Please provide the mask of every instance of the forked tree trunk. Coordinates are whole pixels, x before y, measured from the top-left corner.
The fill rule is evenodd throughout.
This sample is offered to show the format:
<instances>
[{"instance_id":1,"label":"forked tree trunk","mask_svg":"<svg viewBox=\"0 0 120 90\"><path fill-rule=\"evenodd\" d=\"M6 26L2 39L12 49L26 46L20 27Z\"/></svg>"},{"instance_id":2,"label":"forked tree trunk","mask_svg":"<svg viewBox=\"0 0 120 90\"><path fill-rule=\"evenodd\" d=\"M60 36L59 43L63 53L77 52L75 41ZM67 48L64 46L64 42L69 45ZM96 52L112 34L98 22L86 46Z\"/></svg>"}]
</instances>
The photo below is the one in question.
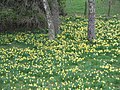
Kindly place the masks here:
<instances>
[{"instance_id":1,"label":"forked tree trunk","mask_svg":"<svg viewBox=\"0 0 120 90\"><path fill-rule=\"evenodd\" d=\"M51 5L51 9L53 21L55 30L55 34L56 36L59 32L59 27L60 23L59 16L59 8L58 1L56 0L52 0Z\"/></svg>"},{"instance_id":2,"label":"forked tree trunk","mask_svg":"<svg viewBox=\"0 0 120 90\"><path fill-rule=\"evenodd\" d=\"M51 13L49 5L47 0L42 0L43 2L44 7L46 14L48 26L49 34L49 39L51 40L55 39L55 32L54 23L53 22Z\"/></svg>"},{"instance_id":3,"label":"forked tree trunk","mask_svg":"<svg viewBox=\"0 0 120 90\"><path fill-rule=\"evenodd\" d=\"M96 35L95 37L95 0L88 0L88 13L89 11L88 16L88 40L91 41L94 39L95 39Z\"/></svg>"}]
</instances>

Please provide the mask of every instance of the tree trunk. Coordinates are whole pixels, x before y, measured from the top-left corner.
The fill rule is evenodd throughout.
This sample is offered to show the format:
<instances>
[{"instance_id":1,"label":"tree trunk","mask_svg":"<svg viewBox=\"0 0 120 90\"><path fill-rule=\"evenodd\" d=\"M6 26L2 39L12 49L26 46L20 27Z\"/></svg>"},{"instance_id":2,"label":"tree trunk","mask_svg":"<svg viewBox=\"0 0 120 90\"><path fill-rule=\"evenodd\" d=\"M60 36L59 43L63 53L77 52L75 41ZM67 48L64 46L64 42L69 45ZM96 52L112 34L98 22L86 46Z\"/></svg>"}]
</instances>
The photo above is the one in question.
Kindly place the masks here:
<instances>
[{"instance_id":1,"label":"tree trunk","mask_svg":"<svg viewBox=\"0 0 120 90\"><path fill-rule=\"evenodd\" d=\"M0 23L0 32L1 32L5 31L3 29L2 23Z\"/></svg>"},{"instance_id":2,"label":"tree trunk","mask_svg":"<svg viewBox=\"0 0 120 90\"><path fill-rule=\"evenodd\" d=\"M51 13L49 5L47 0L42 0L43 2L44 7L46 14L48 26L49 32L49 39L51 40L55 39L55 32L54 23L53 22Z\"/></svg>"},{"instance_id":3,"label":"tree trunk","mask_svg":"<svg viewBox=\"0 0 120 90\"><path fill-rule=\"evenodd\" d=\"M109 0L108 11L108 18L110 15L111 9L111 5L112 1L110 0Z\"/></svg>"},{"instance_id":4,"label":"tree trunk","mask_svg":"<svg viewBox=\"0 0 120 90\"><path fill-rule=\"evenodd\" d=\"M88 12L89 10L88 17L88 40L91 41L94 39L95 39L96 35L95 37L95 0L88 0L88 9L89 7Z\"/></svg>"},{"instance_id":5,"label":"tree trunk","mask_svg":"<svg viewBox=\"0 0 120 90\"><path fill-rule=\"evenodd\" d=\"M59 32L59 27L60 23L59 16L59 9L58 5L59 7L57 0L52 0L51 5L51 9L53 21L55 30L55 34L56 36Z\"/></svg>"},{"instance_id":6,"label":"tree trunk","mask_svg":"<svg viewBox=\"0 0 120 90\"><path fill-rule=\"evenodd\" d=\"M87 14L87 1L85 1L85 6L84 15L86 18Z\"/></svg>"}]
</instances>

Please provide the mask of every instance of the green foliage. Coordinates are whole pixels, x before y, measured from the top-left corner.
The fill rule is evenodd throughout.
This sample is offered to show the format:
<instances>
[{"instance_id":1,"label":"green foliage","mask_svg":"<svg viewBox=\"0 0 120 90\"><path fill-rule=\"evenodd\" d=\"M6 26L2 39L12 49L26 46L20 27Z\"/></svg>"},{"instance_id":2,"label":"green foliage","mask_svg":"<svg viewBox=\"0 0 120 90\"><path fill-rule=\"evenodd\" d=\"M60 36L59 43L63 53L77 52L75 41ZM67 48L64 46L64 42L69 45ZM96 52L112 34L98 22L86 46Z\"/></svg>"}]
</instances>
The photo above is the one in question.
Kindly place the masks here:
<instances>
[{"instance_id":1,"label":"green foliage","mask_svg":"<svg viewBox=\"0 0 120 90\"><path fill-rule=\"evenodd\" d=\"M13 22L17 22L18 20L17 21L18 15L17 17L16 11L15 13L12 9L8 8L3 8L2 10L1 8L0 14L0 18L1 22L0 23L3 28L4 26L4 29L8 29L9 28L10 29L12 25ZM1 30L4 31L6 30Z\"/></svg>"},{"instance_id":2,"label":"green foliage","mask_svg":"<svg viewBox=\"0 0 120 90\"><path fill-rule=\"evenodd\" d=\"M79 90L90 90L88 89L95 90L115 90L120 89L120 58L120 45L119 41L120 37L120 33L119 29L120 25L120 20L119 20L115 18L108 20L102 20L101 18L96 20L96 30L97 40L94 40L94 44L89 44L89 41L85 38L87 38L87 20L79 16L75 16L77 17L69 17L63 18L64 21L61 26L62 33L54 40L48 40L46 34L41 34L29 32L25 33L24 32L20 33L10 34L1 34L0 37L0 43L2 44L6 44L4 43L11 45L11 47L0 46L0 84L2 89L13 89L26 90L31 89L35 90L38 89L39 90L43 89L47 90L51 89L60 90L66 89ZM27 46L28 47L23 46L19 47L20 43ZM19 44L15 46L14 43L19 43ZM12 38L11 40L9 39Z\"/></svg>"},{"instance_id":3,"label":"green foliage","mask_svg":"<svg viewBox=\"0 0 120 90\"><path fill-rule=\"evenodd\" d=\"M38 1L40 2L35 1L31 0L32 1L26 0L28 1L24 0L26 1L21 0L23 1L19 0L20 1L12 0L2 0L0 6L0 19L3 21L1 22L0 23L4 30L2 31L11 31L8 29L12 29L13 32L14 30L20 28L18 29L25 27L26 29L37 28L46 28L46 24L44 12L43 10L44 10L42 3L41 5L41 0ZM37 2L37 4L35 3Z\"/></svg>"},{"instance_id":4,"label":"green foliage","mask_svg":"<svg viewBox=\"0 0 120 90\"><path fill-rule=\"evenodd\" d=\"M0 12L0 16L2 21L6 19L10 18L14 20L16 17L16 16L15 12L11 9L2 9Z\"/></svg>"},{"instance_id":5,"label":"green foliage","mask_svg":"<svg viewBox=\"0 0 120 90\"><path fill-rule=\"evenodd\" d=\"M67 0L58 0L60 13L61 15L65 15L66 11L65 13L66 1Z\"/></svg>"},{"instance_id":6,"label":"green foliage","mask_svg":"<svg viewBox=\"0 0 120 90\"><path fill-rule=\"evenodd\" d=\"M2 0L0 4L0 20L1 20L0 24L3 28L3 31L11 31L9 30L10 28L12 32L13 31L17 29L15 28L20 29L24 27L27 29L38 28L45 28L47 27L45 15L44 8L42 2L42 0L35 1L33 0L29 1L31 0L23 1L25 0L21 1L23 0L18 1L14 0ZM59 6L61 14L65 15L64 14L65 2L67 0L58 0L60 6Z\"/></svg>"}]
</instances>

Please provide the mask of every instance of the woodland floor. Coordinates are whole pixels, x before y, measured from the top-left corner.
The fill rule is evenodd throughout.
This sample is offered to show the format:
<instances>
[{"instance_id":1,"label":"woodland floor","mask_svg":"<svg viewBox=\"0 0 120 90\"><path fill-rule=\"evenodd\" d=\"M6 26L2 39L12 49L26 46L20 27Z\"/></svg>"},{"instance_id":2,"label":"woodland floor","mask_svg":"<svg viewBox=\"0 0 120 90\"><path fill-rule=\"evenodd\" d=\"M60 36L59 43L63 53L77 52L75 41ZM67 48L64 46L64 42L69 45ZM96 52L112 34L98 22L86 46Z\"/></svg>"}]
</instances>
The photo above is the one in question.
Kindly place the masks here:
<instances>
[{"instance_id":1,"label":"woodland floor","mask_svg":"<svg viewBox=\"0 0 120 90\"><path fill-rule=\"evenodd\" d=\"M120 90L120 34L120 20L115 17L111 19L100 18L96 20L96 39L91 44L87 39L87 19L78 16L74 17L69 17L63 18L63 22L61 26L61 34L58 35L55 40L51 41L47 39L47 34L43 34L27 32L5 33L0 33L0 89L7 90L29 90L27 89L36 90L63 90L63 89L68 90L68 89L75 90Z\"/></svg>"}]
</instances>

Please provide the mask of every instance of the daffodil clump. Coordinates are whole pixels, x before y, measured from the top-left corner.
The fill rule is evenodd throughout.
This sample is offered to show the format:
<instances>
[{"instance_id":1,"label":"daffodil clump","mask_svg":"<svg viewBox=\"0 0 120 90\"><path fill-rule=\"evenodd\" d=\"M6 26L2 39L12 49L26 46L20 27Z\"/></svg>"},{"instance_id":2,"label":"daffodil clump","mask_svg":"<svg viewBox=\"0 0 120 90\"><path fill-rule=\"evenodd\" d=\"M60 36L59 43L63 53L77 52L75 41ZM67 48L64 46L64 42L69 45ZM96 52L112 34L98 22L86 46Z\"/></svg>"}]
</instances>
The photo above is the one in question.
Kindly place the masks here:
<instances>
[{"instance_id":1,"label":"daffodil clump","mask_svg":"<svg viewBox=\"0 0 120 90\"><path fill-rule=\"evenodd\" d=\"M0 89L3 90L119 90L120 88L120 32L120 20L113 18L109 20L105 20L99 19L96 20L96 38L91 44L87 39L87 20L79 16L74 17L69 17L63 18L63 22L61 26L61 34L57 35L56 40L48 40L46 34L42 34L29 32L25 33L24 32L11 34L0 34ZM27 45L27 47L14 46L15 43ZM5 45L11 45L11 47L5 47Z\"/></svg>"}]
</instances>

